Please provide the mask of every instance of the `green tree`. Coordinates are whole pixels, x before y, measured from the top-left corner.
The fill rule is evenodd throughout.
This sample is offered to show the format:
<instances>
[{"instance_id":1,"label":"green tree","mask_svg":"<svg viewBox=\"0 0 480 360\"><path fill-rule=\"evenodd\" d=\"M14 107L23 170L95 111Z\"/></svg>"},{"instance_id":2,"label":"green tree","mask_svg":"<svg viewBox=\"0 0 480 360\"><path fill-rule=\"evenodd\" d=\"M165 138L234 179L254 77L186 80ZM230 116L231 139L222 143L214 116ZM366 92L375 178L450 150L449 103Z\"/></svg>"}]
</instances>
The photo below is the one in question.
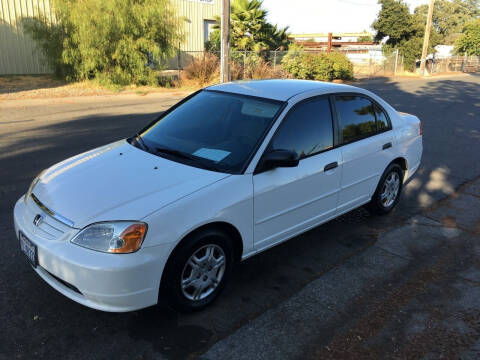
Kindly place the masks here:
<instances>
[{"instance_id":1,"label":"green tree","mask_svg":"<svg viewBox=\"0 0 480 360\"><path fill-rule=\"evenodd\" d=\"M269 50L287 50L291 41L288 36L288 27L280 28L275 24L266 23L263 29L264 42Z\"/></svg>"},{"instance_id":2,"label":"green tree","mask_svg":"<svg viewBox=\"0 0 480 360\"><path fill-rule=\"evenodd\" d=\"M155 68L175 54L176 45L182 36L179 32L178 20L169 0L53 0L57 22L52 24L43 16L24 19L25 31L30 34L47 56L57 75L68 80L98 79L103 83L123 86L129 84L157 84Z\"/></svg>"},{"instance_id":3,"label":"green tree","mask_svg":"<svg viewBox=\"0 0 480 360\"><path fill-rule=\"evenodd\" d=\"M479 0L436 0L434 4L433 19L432 23L440 37L443 44L453 44L455 40L459 37L466 24L476 19L480 16ZM421 5L415 9L415 14L417 14L425 19L428 12L428 5Z\"/></svg>"},{"instance_id":4,"label":"green tree","mask_svg":"<svg viewBox=\"0 0 480 360\"><path fill-rule=\"evenodd\" d=\"M407 4L400 0L379 0L378 3L382 6L377 18L371 26L376 30L375 41L380 41L388 36L388 44L395 47L403 41L410 38L413 34L412 30L413 20Z\"/></svg>"},{"instance_id":5,"label":"green tree","mask_svg":"<svg viewBox=\"0 0 480 360\"><path fill-rule=\"evenodd\" d=\"M480 19L479 19L470 23L465 26L462 34L456 42L455 47L455 51L461 54L466 53L467 55L480 56Z\"/></svg>"},{"instance_id":6,"label":"green tree","mask_svg":"<svg viewBox=\"0 0 480 360\"><path fill-rule=\"evenodd\" d=\"M264 38L262 32L266 22L267 11L262 8L262 1L258 0L233 0L231 7L231 23L232 27L231 32L231 36L232 46L240 50L249 50L258 51L266 48L266 44L263 42Z\"/></svg>"},{"instance_id":7,"label":"green tree","mask_svg":"<svg viewBox=\"0 0 480 360\"><path fill-rule=\"evenodd\" d=\"M425 29L426 16L418 12L411 14L407 4L401 0L378 0L382 7L377 18L372 26L377 32L374 40L379 41L387 38L384 48L385 53L398 49L404 57L405 66L413 70L415 66L416 60L420 58L422 52L423 40ZM429 52L434 52L434 46L438 45L441 41L441 37L434 26L430 32Z\"/></svg>"}]
</instances>

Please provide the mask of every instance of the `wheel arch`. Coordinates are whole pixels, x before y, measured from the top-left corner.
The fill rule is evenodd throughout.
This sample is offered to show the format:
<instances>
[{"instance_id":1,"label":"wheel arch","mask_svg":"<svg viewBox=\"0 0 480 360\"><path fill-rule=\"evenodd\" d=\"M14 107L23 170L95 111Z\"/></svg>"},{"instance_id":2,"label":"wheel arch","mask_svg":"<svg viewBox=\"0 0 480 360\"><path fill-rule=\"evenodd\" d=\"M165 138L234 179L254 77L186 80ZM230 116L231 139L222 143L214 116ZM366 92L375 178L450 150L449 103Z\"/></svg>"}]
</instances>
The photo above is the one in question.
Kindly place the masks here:
<instances>
[{"instance_id":1,"label":"wheel arch","mask_svg":"<svg viewBox=\"0 0 480 360\"><path fill-rule=\"evenodd\" d=\"M393 164L397 164L403 171L403 177L402 182L404 182L406 178L408 170L408 165L407 161L403 156L402 158L401 156L394 159L385 167L384 172ZM379 178L377 186L376 186L373 194L372 195L377 191L379 186L380 186L380 182L384 173Z\"/></svg>"},{"instance_id":2,"label":"wheel arch","mask_svg":"<svg viewBox=\"0 0 480 360\"><path fill-rule=\"evenodd\" d=\"M408 167L408 163L406 159L403 157L397 157L388 164L387 168L392 164L398 164L401 168L403 171L403 177L404 177L403 181L405 181L405 177L407 176Z\"/></svg>"},{"instance_id":3,"label":"wheel arch","mask_svg":"<svg viewBox=\"0 0 480 360\"><path fill-rule=\"evenodd\" d=\"M197 234L201 232L213 229L222 231L226 233L232 240L234 251L235 261L240 262L242 257L243 251L243 241L240 233L236 227L230 223L222 221L216 221L214 222L208 223L200 226L191 231L182 238L175 246L168 257L165 268L167 268L169 263L174 257L177 251L190 239ZM165 273L165 269L162 275L162 283Z\"/></svg>"},{"instance_id":4,"label":"wheel arch","mask_svg":"<svg viewBox=\"0 0 480 360\"><path fill-rule=\"evenodd\" d=\"M219 229L226 233L232 240L234 248L235 254L235 259L238 263L241 260L243 252L243 240L240 232L235 226L230 223L223 221L217 221L208 223L201 226L192 231L188 234L181 240L177 246L181 245L182 242L195 234L202 231L210 229Z\"/></svg>"}]
</instances>

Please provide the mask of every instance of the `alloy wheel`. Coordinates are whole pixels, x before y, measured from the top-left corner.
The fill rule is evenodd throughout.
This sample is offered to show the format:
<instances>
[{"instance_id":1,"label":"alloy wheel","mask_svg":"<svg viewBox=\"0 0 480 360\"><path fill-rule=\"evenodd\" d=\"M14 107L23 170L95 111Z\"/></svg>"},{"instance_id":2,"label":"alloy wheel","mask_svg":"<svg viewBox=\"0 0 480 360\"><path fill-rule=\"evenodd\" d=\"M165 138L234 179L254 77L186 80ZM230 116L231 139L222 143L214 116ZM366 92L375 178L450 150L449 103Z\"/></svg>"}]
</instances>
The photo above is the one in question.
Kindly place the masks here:
<instances>
[{"instance_id":1,"label":"alloy wheel","mask_svg":"<svg viewBox=\"0 0 480 360\"><path fill-rule=\"evenodd\" d=\"M194 253L187 261L182 272L181 281L181 287L183 294L187 299L195 301L203 300L216 290L219 285L224 275L226 266L226 257L224 251L220 246L213 244L209 244L198 249Z\"/></svg>"},{"instance_id":2,"label":"alloy wheel","mask_svg":"<svg viewBox=\"0 0 480 360\"><path fill-rule=\"evenodd\" d=\"M396 199L398 195L400 187L400 177L397 171L393 171L389 173L384 182L380 196L380 200L382 205L386 208L392 206Z\"/></svg>"}]
</instances>

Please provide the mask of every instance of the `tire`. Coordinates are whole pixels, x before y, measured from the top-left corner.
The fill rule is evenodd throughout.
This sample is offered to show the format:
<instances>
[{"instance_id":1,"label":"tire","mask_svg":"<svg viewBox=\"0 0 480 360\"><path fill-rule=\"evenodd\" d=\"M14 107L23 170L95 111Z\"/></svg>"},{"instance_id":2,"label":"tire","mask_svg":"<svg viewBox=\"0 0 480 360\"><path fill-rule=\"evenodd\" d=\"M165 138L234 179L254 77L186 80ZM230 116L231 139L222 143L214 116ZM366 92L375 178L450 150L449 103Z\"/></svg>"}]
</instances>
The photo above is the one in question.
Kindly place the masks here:
<instances>
[{"instance_id":1,"label":"tire","mask_svg":"<svg viewBox=\"0 0 480 360\"><path fill-rule=\"evenodd\" d=\"M165 296L170 306L181 312L189 312L201 310L214 302L225 286L231 275L234 263L234 253L232 241L224 232L214 229L208 229L194 234L176 249L167 263L162 281L160 296Z\"/></svg>"},{"instance_id":2,"label":"tire","mask_svg":"<svg viewBox=\"0 0 480 360\"><path fill-rule=\"evenodd\" d=\"M385 215L391 212L398 203L403 186L403 179L404 173L401 167L398 164L394 163L388 166L381 178L374 194L371 200L367 205L368 210L378 215Z\"/></svg>"}]
</instances>

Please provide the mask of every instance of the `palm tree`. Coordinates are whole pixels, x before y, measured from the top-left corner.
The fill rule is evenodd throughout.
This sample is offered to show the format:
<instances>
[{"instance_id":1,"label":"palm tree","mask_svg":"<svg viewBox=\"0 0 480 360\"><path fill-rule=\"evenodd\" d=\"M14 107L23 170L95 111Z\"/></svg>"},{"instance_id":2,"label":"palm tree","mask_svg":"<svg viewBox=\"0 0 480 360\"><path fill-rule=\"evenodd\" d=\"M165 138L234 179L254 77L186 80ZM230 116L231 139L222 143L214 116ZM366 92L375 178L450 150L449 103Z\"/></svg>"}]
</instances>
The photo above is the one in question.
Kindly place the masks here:
<instances>
[{"instance_id":1,"label":"palm tree","mask_svg":"<svg viewBox=\"0 0 480 360\"><path fill-rule=\"evenodd\" d=\"M287 50L290 43L291 42L288 36L288 26L284 28L280 28L276 25L272 25L267 23L264 27L263 33L264 33L265 40L264 40L270 50Z\"/></svg>"},{"instance_id":2,"label":"palm tree","mask_svg":"<svg viewBox=\"0 0 480 360\"><path fill-rule=\"evenodd\" d=\"M266 19L268 12L262 8L263 0L233 0L231 7L231 40L232 48L242 51L254 51L258 52L268 50L287 49L289 42L287 33L288 27L281 29L274 25L268 23ZM220 20L218 16L216 19L217 22L216 29L220 28Z\"/></svg>"}]
</instances>

